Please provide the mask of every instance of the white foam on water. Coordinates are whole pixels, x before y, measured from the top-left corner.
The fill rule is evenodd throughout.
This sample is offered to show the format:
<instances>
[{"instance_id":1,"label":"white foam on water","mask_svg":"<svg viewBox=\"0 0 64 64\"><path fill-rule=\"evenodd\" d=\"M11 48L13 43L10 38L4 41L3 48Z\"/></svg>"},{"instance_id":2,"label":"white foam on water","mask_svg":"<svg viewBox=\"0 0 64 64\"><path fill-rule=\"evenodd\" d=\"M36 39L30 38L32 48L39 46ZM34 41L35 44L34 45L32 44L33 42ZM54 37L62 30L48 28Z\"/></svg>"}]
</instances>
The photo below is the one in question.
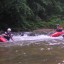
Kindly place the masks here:
<instances>
[{"instance_id":1,"label":"white foam on water","mask_svg":"<svg viewBox=\"0 0 64 64\"><path fill-rule=\"evenodd\" d=\"M9 47L8 46L20 45L21 46L33 44L33 43L37 45L41 45L43 43L46 45L57 45L64 44L64 41L62 40L64 40L62 36L56 37L51 37L47 35L42 34L42 35L31 36L25 35L23 36L19 35L13 36L14 41L10 40L10 41L7 46L7 43L5 46ZM10 44L10 42L11 42L11 43Z\"/></svg>"},{"instance_id":2,"label":"white foam on water","mask_svg":"<svg viewBox=\"0 0 64 64\"><path fill-rule=\"evenodd\" d=\"M27 40L31 41L29 40L34 41L44 41L56 39L61 40L64 38L62 36L56 37L51 37L47 35L43 35L33 36L26 36L28 35L24 36L19 36L21 35L17 36L13 36L14 41L27 41Z\"/></svg>"}]
</instances>

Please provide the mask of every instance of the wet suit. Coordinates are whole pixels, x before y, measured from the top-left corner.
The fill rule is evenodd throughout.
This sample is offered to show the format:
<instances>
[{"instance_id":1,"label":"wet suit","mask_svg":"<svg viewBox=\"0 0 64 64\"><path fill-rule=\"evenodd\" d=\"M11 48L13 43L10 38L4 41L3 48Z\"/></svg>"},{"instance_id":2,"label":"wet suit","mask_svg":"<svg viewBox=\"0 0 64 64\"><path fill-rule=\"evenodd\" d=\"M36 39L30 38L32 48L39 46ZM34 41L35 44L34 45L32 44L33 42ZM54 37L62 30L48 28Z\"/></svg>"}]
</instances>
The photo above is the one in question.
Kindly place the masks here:
<instances>
[{"instance_id":1,"label":"wet suit","mask_svg":"<svg viewBox=\"0 0 64 64\"><path fill-rule=\"evenodd\" d=\"M58 32L62 32L63 28L59 26L58 25L56 31Z\"/></svg>"},{"instance_id":2,"label":"wet suit","mask_svg":"<svg viewBox=\"0 0 64 64\"><path fill-rule=\"evenodd\" d=\"M57 32L62 32L62 29L56 29Z\"/></svg>"},{"instance_id":3,"label":"wet suit","mask_svg":"<svg viewBox=\"0 0 64 64\"><path fill-rule=\"evenodd\" d=\"M11 32L5 32L5 35L3 37L7 39L9 41L11 37L12 40Z\"/></svg>"}]
</instances>

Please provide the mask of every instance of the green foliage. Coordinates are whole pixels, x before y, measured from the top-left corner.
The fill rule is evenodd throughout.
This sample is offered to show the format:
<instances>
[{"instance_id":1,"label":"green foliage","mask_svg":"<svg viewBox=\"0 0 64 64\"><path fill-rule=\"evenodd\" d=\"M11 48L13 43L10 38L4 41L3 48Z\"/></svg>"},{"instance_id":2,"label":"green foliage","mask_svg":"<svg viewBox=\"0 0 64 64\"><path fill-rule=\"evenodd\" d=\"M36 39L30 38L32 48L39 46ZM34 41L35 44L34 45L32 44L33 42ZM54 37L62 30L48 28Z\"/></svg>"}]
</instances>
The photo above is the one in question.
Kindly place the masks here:
<instances>
[{"instance_id":1,"label":"green foliage","mask_svg":"<svg viewBox=\"0 0 64 64\"><path fill-rule=\"evenodd\" d=\"M31 30L41 28L52 28L56 26L54 25L58 23L62 25L62 23L64 19L60 17L63 17L64 15L64 0L6 0L2 1L2 0L0 2L0 22L1 20L0 25L0 29L5 29L9 27L13 27L11 28L16 29L17 27L17 30Z\"/></svg>"}]
</instances>

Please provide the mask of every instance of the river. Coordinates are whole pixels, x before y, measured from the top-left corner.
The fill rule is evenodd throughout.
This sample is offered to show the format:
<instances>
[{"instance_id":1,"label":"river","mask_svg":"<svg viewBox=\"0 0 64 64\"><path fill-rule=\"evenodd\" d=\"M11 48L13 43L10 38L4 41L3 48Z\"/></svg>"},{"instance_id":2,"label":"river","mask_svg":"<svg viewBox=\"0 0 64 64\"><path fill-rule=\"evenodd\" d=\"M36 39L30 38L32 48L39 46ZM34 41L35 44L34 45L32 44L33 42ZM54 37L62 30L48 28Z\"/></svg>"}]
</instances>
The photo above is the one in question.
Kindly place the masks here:
<instances>
[{"instance_id":1,"label":"river","mask_svg":"<svg viewBox=\"0 0 64 64\"><path fill-rule=\"evenodd\" d=\"M16 40L14 42L10 41L12 42L3 43L0 43L0 64L64 64L64 40L62 36L58 37L52 37L45 35L41 34L43 35L29 36L25 35L23 36L17 35L19 36L14 36L12 37Z\"/></svg>"}]
</instances>

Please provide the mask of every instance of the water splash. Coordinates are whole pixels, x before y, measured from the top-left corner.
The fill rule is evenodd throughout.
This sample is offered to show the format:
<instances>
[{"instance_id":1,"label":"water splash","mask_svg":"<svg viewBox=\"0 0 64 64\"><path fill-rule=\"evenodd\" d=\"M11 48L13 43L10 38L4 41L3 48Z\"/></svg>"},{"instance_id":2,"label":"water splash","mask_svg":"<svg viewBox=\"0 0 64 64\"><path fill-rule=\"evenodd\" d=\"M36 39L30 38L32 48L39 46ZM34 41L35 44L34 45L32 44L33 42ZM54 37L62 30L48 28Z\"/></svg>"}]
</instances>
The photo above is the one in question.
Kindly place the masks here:
<instances>
[{"instance_id":1,"label":"water splash","mask_svg":"<svg viewBox=\"0 0 64 64\"><path fill-rule=\"evenodd\" d=\"M5 45L1 44L4 46L6 45L6 46L21 45L19 46L29 45L34 43L38 45L39 45L43 43L46 45L55 45L64 44L64 42L63 44L64 40L62 36L56 37L51 37L47 35L42 34L33 36L30 36L26 34L22 35L24 36L18 35L14 35L14 37L13 35L14 43L11 39L9 43L8 41L7 44L5 42Z\"/></svg>"},{"instance_id":2,"label":"water splash","mask_svg":"<svg viewBox=\"0 0 64 64\"><path fill-rule=\"evenodd\" d=\"M15 44L24 45L28 45L32 43L35 43L40 42L38 43L42 42L46 42L50 45L58 45L64 42L64 41L62 36L56 37L51 37L47 35L42 34L40 35L33 36L29 36L25 34L24 36L19 35L13 36L14 42Z\"/></svg>"},{"instance_id":3,"label":"water splash","mask_svg":"<svg viewBox=\"0 0 64 64\"><path fill-rule=\"evenodd\" d=\"M62 36L56 37L51 37L47 35L43 35L45 34L41 35L33 36L29 36L25 35L23 36L17 35L19 36L13 36L13 39L16 41L41 41L54 40L62 40L64 38Z\"/></svg>"}]
</instances>

